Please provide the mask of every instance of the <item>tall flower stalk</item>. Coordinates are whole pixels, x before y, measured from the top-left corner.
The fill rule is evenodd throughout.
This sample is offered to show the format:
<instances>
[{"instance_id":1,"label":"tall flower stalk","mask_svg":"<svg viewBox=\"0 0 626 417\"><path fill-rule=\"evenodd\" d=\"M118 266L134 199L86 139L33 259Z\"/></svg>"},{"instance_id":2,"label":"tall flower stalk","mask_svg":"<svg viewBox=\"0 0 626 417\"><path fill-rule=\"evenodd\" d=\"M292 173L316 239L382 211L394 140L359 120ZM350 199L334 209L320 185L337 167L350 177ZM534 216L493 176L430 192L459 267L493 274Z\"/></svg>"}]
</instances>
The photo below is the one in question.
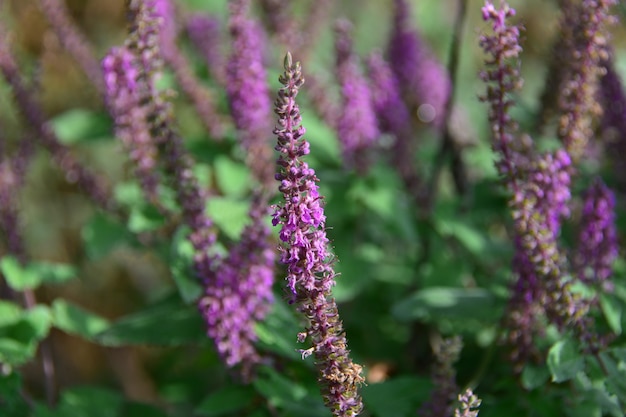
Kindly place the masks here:
<instances>
[{"instance_id":1,"label":"tall flower stalk","mask_svg":"<svg viewBox=\"0 0 626 417\"><path fill-rule=\"evenodd\" d=\"M73 57L80 66L89 79L91 83L93 83L100 93L104 93L105 89L102 79L102 74L100 66L92 48L87 39L72 19L68 11L64 0L39 0L40 7L62 45Z\"/></svg>"},{"instance_id":2,"label":"tall flower stalk","mask_svg":"<svg viewBox=\"0 0 626 417\"><path fill-rule=\"evenodd\" d=\"M68 147L61 143L59 139L48 122L46 115L35 97L34 91L25 84L9 45L9 38L4 27L0 26L0 70L6 81L11 87L14 101L37 138L38 143L50 153L54 161L64 173L66 181L76 185L100 207L119 214L113 200L105 180L80 163Z\"/></svg>"},{"instance_id":3,"label":"tall flower stalk","mask_svg":"<svg viewBox=\"0 0 626 417\"><path fill-rule=\"evenodd\" d=\"M419 34L411 26L411 9L407 0L394 0L395 12L392 33L389 42L388 53L391 66L398 80L403 87L405 101L409 104L412 112L417 111L420 118L427 123L431 123L437 128L441 128L446 116L446 104L451 88L449 76L446 69L435 57Z\"/></svg>"},{"instance_id":4,"label":"tall flower stalk","mask_svg":"<svg viewBox=\"0 0 626 417\"><path fill-rule=\"evenodd\" d=\"M343 328L331 290L335 283L335 273L325 230L325 219L322 198L319 194L315 172L302 158L310 152L309 144L304 137L305 131L298 106L295 100L304 80L299 62L293 63L291 54L287 53L284 64L284 74L278 79L283 86L279 91L274 110L278 115L278 122L274 131L278 139L276 149L279 153L277 179L280 183L279 190L283 195L284 201L277 205L273 217L274 226L280 225L280 248L281 262L287 266L287 287L291 300L308 321L306 329L297 336L300 342L308 340L311 346L301 351L303 357L314 356L319 373L319 379L325 403L335 416L345 417L358 415L363 407L357 388L364 380L361 375L362 367L351 361Z\"/></svg>"},{"instance_id":5,"label":"tall flower stalk","mask_svg":"<svg viewBox=\"0 0 626 417\"><path fill-rule=\"evenodd\" d=\"M273 167L270 141L271 121L271 101L265 68L263 62L263 34L261 26L248 16L249 1L236 0L231 2L229 27L232 39L233 51L227 64L227 93L232 116L238 131L241 144L248 156L247 162L257 180L267 189L271 188L273 181Z\"/></svg>"},{"instance_id":6,"label":"tall flower stalk","mask_svg":"<svg viewBox=\"0 0 626 417\"><path fill-rule=\"evenodd\" d=\"M482 98L490 104L489 117L492 128L494 149L498 155L496 166L512 195L510 202L513 217L517 252L515 264L518 278L510 304L512 325L518 325L509 334L511 344L518 347L532 340L527 333L533 328L534 317L528 317L528 312L538 305L543 306L549 321L563 331L573 328L579 338L590 345L594 344L590 337L589 330L590 323L585 317L589 305L572 294L571 283L564 268L565 263L557 241L561 218L568 214L566 203L570 197L569 191L571 160L566 150L540 155L533 148L531 139L518 133L516 124L508 112L514 103L509 95L521 85L519 74L519 27L511 26L506 21L516 13L503 1L499 10L488 0L482 9L484 20L492 23L494 35L481 37L480 44L490 57L486 62L488 69L481 74L482 79L488 83L487 94ZM516 356L525 356L524 349L531 350L532 345L517 350Z\"/></svg>"},{"instance_id":7,"label":"tall flower stalk","mask_svg":"<svg viewBox=\"0 0 626 417\"><path fill-rule=\"evenodd\" d=\"M572 159L576 162L583 158L589 141L593 134L592 125L593 117L602 110L595 100L599 77L602 73L601 61L608 59L607 40L609 35L607 28L615 19L610 13L610 8L618 2L614 0L584 0L575 7L576 16L575 27L571 34L571 38L566 44L568 55L564 74L559 87L558 107L560 116L558 134L568 152L572 155Z\"/></svg>"},{"instance_id":8,"label":"tall flower stalk","mask_svg":"<svg viewBox=\"0 0 626 417\"><path fill-rule=\"evenodd\" d=\"M360 61L353 50L352 25L348 20L342 19L335 24L336 38L335 42L336 56L336 67L337 79L341 88L342 106L336 127L343 153L344 161L350 168L354 167L361 172L365 172L369 166L368 155L372 149L374 143L379 136L379 132L370 88L360 68Z\"/></svg>"}]
</instances>

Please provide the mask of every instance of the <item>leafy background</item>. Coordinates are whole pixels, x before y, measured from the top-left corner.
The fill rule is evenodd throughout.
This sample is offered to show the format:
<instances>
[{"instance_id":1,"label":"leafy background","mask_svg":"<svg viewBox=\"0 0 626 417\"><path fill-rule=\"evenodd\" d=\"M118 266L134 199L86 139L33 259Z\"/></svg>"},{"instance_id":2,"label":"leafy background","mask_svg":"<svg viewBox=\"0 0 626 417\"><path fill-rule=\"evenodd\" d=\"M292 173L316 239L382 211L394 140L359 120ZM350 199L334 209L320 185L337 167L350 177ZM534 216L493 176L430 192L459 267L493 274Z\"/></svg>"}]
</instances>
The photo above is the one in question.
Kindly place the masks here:
<instances>
[{"instance_id":1,"label":"leafy background","mask_svg":"<svg viewBox=\"0 0 626 417\"><path fill-rule=\"evenodd\" d=\"M201 290L190 275L191 250L183 229L159 236L163 220L145 201L95 90L51 34L34 1L14 0L5 5L1 16L12 24L14 46L25 74L40 86L41 100L57 135L88 165L115 183L115 198L131 215L123 222L95 209L77 189L67 183L44 151L37 152L20 199L20 223L32 262L24 269L12 257L2 257L0 269L9 287L16 291L35 289L38 306L26 311L13 301L0 301L0 403L3 415L44 417L79 416L328 416L316 387L314 366L297 353L296 335L302 324L282 297L281 271L276 278L277 301L268 319L258 326L259 346L269 359L249 386L238 384L220 363L193 303ZM546 361L540 366L526 368L520 379L514 378L505 347L498 344L501 317L507 302L512 246L506 231L508 220L506 197L497 181L488 139L485 106L475 98L485 87L476 79L483 60L476 37L488 28L480 19L481 2L471 0L462 39L456 101L463 115L458 127L469 133L464 155L468 167L469 191L462 197L455 193L449 171L444 171L435 210L429 220L416 219L416 209L392 166L381 159L366 176L357 176L341 167L337 136L314 112L303 100L304 122L312 149L310 163L317 171L326 201L327 224L340 275L335 293L355 361L365 364L368 383L362 390L367 416L412 416L431 393L431 344L446 335L461 334L465 343L457 369L459 386L471 386L482 399L481 416L623 416L626 399L626 346L622 331L626 298L626 264L622 258L616 263L615 293L604 298L598 320L617 336L610 350L602 353L607 375L592 357L580 355L577 343L548 328L545 339ZM196 172L202 183L216 190L206 208L220 230L222 243L237 240L247 220L249 173L232 131L222 144L210 140L183 94L175 98L178 128L198 163ZM526 82L516 115L524 127L533 125L558 16L555 2L530 0L512 3L525 27L522 74ZM74 18L94 45L99 57L125 38L125 18L122 0L68 0ZM332 16L346 16L355 22L356 50L363 55L386 46L392 17L390 1L354 0L336 3ZM452 34L455 1L414 1L414 23L438 57L445 61ZM324 27L309 67L303 72L333 78L332 20ZM17 141L24 129L10 99L10 87L1 83L0 118L6 137ZM46 406L43 374L36 351L50 348L55 362L58 398L53 408ZM438 148L438 134L426 129L419 132L420 150L416 163L422 172L432 172L434 155ZM184 37L181 44L203 83L217 91L222 111L228 111L224 94L209 77L200 57ZM226 0L190 0L178 2L185 11L205 11L219 15L226 23ZM266 57L272 91L276 90L283 50L274 41ZM626 76L625 30L622 24L614 29L617 67ZM584 166L580 185L600 171L611 184L612 176L595 160ZM620 236L626 231L623 190L617 190ZM574 220L564 229L564 241L571 248L576 226ZM300 21L310 1L295 1L294 6ZM167 72L162 83L177 89L173 76ZM165 204L173 204L171 190L163 196Z\"/></svg>"}]
</instances>

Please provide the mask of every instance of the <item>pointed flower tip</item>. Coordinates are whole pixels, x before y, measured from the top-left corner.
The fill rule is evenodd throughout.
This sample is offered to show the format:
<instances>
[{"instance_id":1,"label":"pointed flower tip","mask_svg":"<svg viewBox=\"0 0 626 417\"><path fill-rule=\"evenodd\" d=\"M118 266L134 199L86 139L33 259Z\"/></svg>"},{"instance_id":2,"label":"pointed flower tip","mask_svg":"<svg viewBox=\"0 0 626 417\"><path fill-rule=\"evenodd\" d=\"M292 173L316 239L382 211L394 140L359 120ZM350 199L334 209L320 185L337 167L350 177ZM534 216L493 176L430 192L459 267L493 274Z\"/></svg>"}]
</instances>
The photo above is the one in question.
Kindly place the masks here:
<instances>
[{"instance_id":1,"label":"pointed flower tip","mask_svg":"<svg viewBox=\"0 0 626 417\"><path fill-rule=\"evenodd\" d=\"M284 61L284 69L287 71L291 68L293 63L291 51L288 51L285 56Z\"/></svg>"}]
</instances>

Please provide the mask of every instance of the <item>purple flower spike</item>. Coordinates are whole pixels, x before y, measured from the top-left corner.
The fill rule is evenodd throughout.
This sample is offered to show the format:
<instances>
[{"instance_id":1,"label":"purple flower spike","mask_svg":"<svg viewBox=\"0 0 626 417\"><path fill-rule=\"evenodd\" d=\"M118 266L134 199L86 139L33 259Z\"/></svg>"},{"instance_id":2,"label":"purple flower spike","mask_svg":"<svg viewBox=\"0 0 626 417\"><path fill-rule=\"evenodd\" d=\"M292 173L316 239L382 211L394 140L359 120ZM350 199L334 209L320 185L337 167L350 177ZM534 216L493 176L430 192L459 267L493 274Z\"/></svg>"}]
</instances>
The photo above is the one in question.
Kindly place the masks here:
<instances>
[{"instance_id":1,"label":"purple flower spike","mask_svg":"<svg viewBox=\"0 0 626 417\"><path fill-rule=\"evenodd\" d=\"M272 287L274 274L275 252L269 243L270 232L263 220L269 210L265 198L256 197L252 204L250 215L252 223L244 229L241 240L231 249L227 258L220 265L215 274L215 280L205 287L205 292L198 305L207 325L209 337L214 340L219 353L228 367L241 366L241 374L246 381L250 379L254 365L260 361L260 357L253 344L257 339L253 324L264 319L273 301Z\"/></svg>"},{"instance_id":2,"label":"purple flower spike","mask_svg":"<svg viewBox=\"0 0 626 417\"><path fill-rule=\"evenodd\" d=\"M269 188L273 182L273 165L271 147L269 142L271 129L271 102L266 72L263 62L263 33L261 27L245 14L247 8L235 3L231 5L230 30L233 41L233 52L227 65L227 92L232 115L239 132L240 140L243 147L249 155L248 162L258 181Z\"/></svg>"},{"instance_id":3,"label":"purple flower spike","mask_svg":"<svg viewBox=\"0 0 626 417\"><path fill-rule=\"evenodd\" d=\"M612 290L612 285L609 280L613 271L612 265L618 254L617 235L615 221L615 198L613 192L598 179L586 192L581 222L581 229L578 242L578 247L574 258L579 278L583 282L594 285L599 285L606 291Z\"/></svg>"},{"instance_id":4,"label":"purple flower spike","mask_svg":"<svg viewBox=\"0 0 626 417\"><path fill-rule=\"evenodd\" d=\"M40 0L39 5L62 45L73 57L82 68L84 72L100 93L104 93L104 88L102 84L102 75L100 66L88 41L72 19L67 9L65 1L59 0Z\"/></svg>"},{"instance_id":5,"label":"purple flower spike","mask_svg":"<svg viewBox=\"0 0 626 417\"><path fill-rule=\"evenodd\" d=\"M142 59L146 74L151 74L159 71L165 61L172 70L181 89L192 103L201 121L212 138L222 138L224 131L223 121L217 112L213 98L208 90L197 80L189 63L176 44L176 38L178 31L176 24L176 11L171 0L145 0L145 6L141 10L141 15L131 18L134 23L148 25L144 28L131 27L131 35L135 33L141 33L140 37L132 36L129 45ZM135 4L136 0L131 0L131 13L138 9Z\"/></svg>"},{"instance_id":6,"label":"purple flower spike","mask_svg":"<svg viewBox=\"0 0 626 417\"><path fill-rule=\"evenodd\" d=\"M422 121L433 124L437 128L441 128L444 121L446 102L451 90L450 80L446 69L433 55L419 35L411 26L410 22L411 10L406 0L395 0L395 17L393 31L389 42L388 53L392 68L405 92L405 100L410 106L412 111L416 112Z\"/></svg>"},{"instance_id":7,"label":"purple flower spike","mask_svg":"<svg viewBox=\"0 0 626 417\"><path fill-rule=\"evenodd\" d=\"M113 49L102 61L102 65L104 76L106 102L110 112L115 121L116 136L120 138L128 152L143 190L148 199L154 204L158 204L157 188L159 181L156 171L156 157L158 152L150 134L146 109L141 103L141 98L137 81L139 74L134 54L127 47Z\"/></svg>"},{"instance_id":8,"label":"purple flower spike","mask_svg":"<svg viewBox=\"0 0 626 417\"><path fill-rule=\"evenodd\" d=\"M278 138L278 143L275 149L279 152L277 180L280 184L279 189L284 198L283 203L277 205L273 217L273 224L282 226L279 235L282 242L280 248L281 262L287 266L287 285L292 301L297 304L297 308L309 321L308 327L298 337L299 342L310 341L312 347L302 350L303 358L314 355L319 373L319 379L325 403L335 417L357 416L362 411L362 402L357 389L364 379L361 375L362 367L351 361L343 328L331 290L335 283L335 274L332 264L332 258L327 249L328 241L325 231L325 216L317 185L318 179L314 172L301 158L309 153L309 144L304 138L305 129L295 99L304 81L299 63L293 63L289 52L284 63L285 72L278 80L285 86L279 90L274 110L279 116L278 123L274 131Z\"/></svg>"},{"instance_id":9,"label":"purple flower spike","mask_svg":"<svg viewBox=\"0 0 626 417\"><path fill-rule=\"evenodd\" d=\"M583 0L581 4L576 4L575 27L565 46L568 52L567 61L565 65L565 72L559 87L558 103L560 115L558 133L559 137L575 162L579 161L585 154L588 142L593 134L592 122L594 117L600 110L597 105L595 99L598 80L602 72L601 62L608 57L607 44L609 36L608 27L616 18L610 14L610 8L618 2L614 0Z\"/></svg>"},{"instance_id":10,"label":"purple flower spike","mask_svg":"<svg viewBox=\"0 0 626 417\"><path fill-rule=\"evenodd\" d=\"M170 48L176 48L176 40L178 31L176 19L176 10L171 0L147 0L149 4L153 7L156 14L160 19L160 37L161 47L166 55L169 55L166 51Z\"/></svg>"},{"instance_id":11,"label":"purple flower spike","mask_svg":"<svg viewBox=\"0 0 626 417\"><path fill-rule=\"evenodd\" d=\"M221 23L219 19L210 15L200 14L193 14L187 21L187 32L190 39L204 59L211 74L217 81L221 85L226 86L225 65L225 58L221 47L222 43L221 28Z\"/></svg>"},{"instance_id":12,"label":"purple flower spike","mask_svg":"<svg viewBox=\"0 0 626 417\"><path fill-rule=\"evenodd\" d=\"M538 158L535 168L530 175L530 179L540 191L540 208L545 214L548 226L554 235L558 236L560 229L561 219L569 216L570 213L567 205L571 197L570 186L570 179L571 159L565 150L560 149L553 154L547 154L542 157Z\"/></svg>"},{"instance_id":13,"label":"purple flower spike","mask_svg":"<svg viewBox=\"0 0 626 417\"><path fill-rule=\"evenodd\" d=\"M600 99L603 109L603 116L601 120L600 128L606 148L608 158L612 166L614 174L621 187L626 187L626 159L622 157L626 154L626 94L623 83L615 69L613 60L608 60L604 62L605 73L600 82Z\"/></svg>"},{"instance_id":14,"label":"purple flower spike","mask_svg":"<svg viewBox=\"0 0 626 417\"><path fill-rule=\"evenodd\" d=\"M374 107L378 117L381 131L396 135L398 140L403 139L406 134L411 131L411 117L409 111L401 97L400 89L400 85L390 66L378 52L370 55L367 61L368 68Z\"/></svg>"},{"instance_id":15,"label":"purple flower spike","mask_svg":"<svg viewBox=\"0 0 626 417\"><path fill-rule=\"evenodd\" d=\"M339 20L336 25L337 78L341 87L342 103L342 111L337 121L337 131L343 150L344 159L350 167L355 166L361 173L367 169L367 152L372 146L379 135L376 116L373 106L372 94L359 66L359 61L353 50L351 37L352 25L346 20Z\"/></svg>"},{"instance_id":16,"label":"purple flower spike","mask_svg":"<svg viewBox=\"0 0 626 417\"><path fill-rule=\"evenodd\" d=\"M496 163L499 173L505 178L509 187L515 189L515 182L528 163L522 156L526 150L523 142L517 138L518 132L517 123L510 117L510 109L515 103L509 96L521 87L522 83L519 71L519 54L522 50L519 44L520 31L519 27L503 24L502 19L513 16L514 12L505 2L498 11L490 1L486 1L482 10L484 19L492 23L494 34L490 35L482 35L479 42L483 50L491 57L486 60L487 70L481 72L480 76L482 80L489 84L485 95L480 99L489 103L489 120L492 128L493 142L493 148L500 158Z\"/></svg>"}]
</instances>

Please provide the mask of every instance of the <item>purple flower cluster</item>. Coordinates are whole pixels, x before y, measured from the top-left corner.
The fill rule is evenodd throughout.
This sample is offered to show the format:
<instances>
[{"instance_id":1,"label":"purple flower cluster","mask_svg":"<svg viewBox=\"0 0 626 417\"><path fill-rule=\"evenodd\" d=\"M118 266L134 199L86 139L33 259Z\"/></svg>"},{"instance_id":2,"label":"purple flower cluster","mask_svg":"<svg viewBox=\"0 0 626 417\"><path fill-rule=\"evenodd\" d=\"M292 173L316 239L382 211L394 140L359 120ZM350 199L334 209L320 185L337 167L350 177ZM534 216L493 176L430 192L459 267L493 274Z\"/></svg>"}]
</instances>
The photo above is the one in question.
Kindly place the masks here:
<instances>
[{"instance_id":1,"label":"purple flower cluster","mask_svg":"<svg viewBox=\"0 0 626 417\"><path fill-rule=\"evenodd\" d=\"M186 26L188 35L190 39L203 58L208 67L209 72L217 81L221 86L226 86L225 65L225 58L222 50L221 33L221 23L217 17L203 14L194 14L188 18Z\"/></svg>"},{"instance_id":2,"label":"purple flower cluster","mask_svg":"<svg viewBox=\"0 0 626 417\"><path fill-rule=\"evenodd\" d=\"M590 321L585 317L589 304L571 293L571 283L563 270L564 261L557 242L561 219L570 214L567 205L570 195L570 175L572 162L566 149L542 155L534 154L529 138L516 136L517 126L510 116L509 111L513 101L506 96L520 85L517 59L520 51L519 43L519 28L507 26L507 19L516 14L504 1L497 10L490 1L486 1L483 9L483 19L492 23L495 34L491 36L481 36L480 44L491 57L486 64L492 68L481 74L484 81L494 83L487 86L487 94L483 99L491 104L489 116L494 136L494 147L500 158L496 165L513 194L511 204L516 236L516 256L514 266L519 279L510 306L513 327L509 340L514 343L521 342L515 353L516 361L532 356L531 337L528 332L534 328L534 317L529 316L535 305L544 310L549 321L562 330L573 327L578 337L590 346L594 343L589 332Z\"/></svg>"},{"instance_id":3,"label":"purple flower cluster","mask_svg":"<svg viewBox=\"0 0 626 417\"><path fill-rule=\"evenodd\" d=\"M495 163L499 172L504 178L510 188L514 191L516 187L515 182L520 173L529 162L521 156L525 153L523 143L517 136L517 123L510 117L510 110L514 103L510 96L514 92L520 88L522 83L519 71L519 54L522 50L519 44L520 30L518 26L509 26L505 20L515 15L515 10L504 3L500 9L496 9L491 2L486 1L482 11L484 20L492 22L493 36L481 35L478 43L490 57L486 62L488 69L480 73L481 79L488 84L486 94L480 100L488 102L490 106L488 116L492 128L493 148L500 159Z\"/></svg>"},{"instance_id":4,"label":"purple flower cluster","mask_svg":"<svg viewBox=\"0 0 626 417\"><path fill-rule=\"evenodd\" d=\"M2 135L0 138L0 229L4 234L6 241L8 253L17 257L20 262L24 262L26 259L24 244L20 228L18 199L20 190L24 183L27 168L33 152L33 147L32 138L28 137L22 138L16 150L10 154L7 149L7 138Z\"/></svg>"},{"instance_id":5,"label":"purple flower cluster","mask_svg":"<svg viewBox=\"0 0 626 417\"><path fill-rule=\"evenodd\" d=\"M337 78L341 89L342 103L342 110L336 126L344 157L344 161L351 167L355 167L362 172L367 169L368 165L366 152L370 149L378 137L379 133L376 116L373 106L372 96L367 81L361 71L358 58L353 50L351 34L352 26L349 21L341 19L336 24L336 38L335 45L337 57Z\"/></svg>"},{"instance_id":6,"label":"purple flower cluster","mask_svg":"<svg viewBox=\"0 0 626 417\"><path fill-rule=\"evenodd\" d=\"M190 228L189 240L194 248L194 270L204 286L204 293L198 302L198 307L206 322L208 335L215 342L218 352L229 367L241 365L242 377L247 378L251 375L252 367L260 359L254 347L255 340L254 323L264 317L272 300L273 252L269 248L269 230L263 223L263 216L267 214L267 200L260 197L255 199L250 214L253 223L245 229L241 241L230 250L227 259L222 259L213 252L216 236L212 222L205 212L206 193L200 188L192 171L193 161L184 148L182 140L173 129L170 106L153 84L159 73L159 68L140 59L136 56L159 56L159 44L153 41L158 35L160 17L150 3L134 2L131 6L132 16L140 20L135 22L128 46L136 57L128 61L135 65L134 84L131 79L128 84L139 89L147 98L140 103L145 107L141 116L148 127L152 139L158 146L162 156L161 164L175 186L185 225Z\"/></svg>"},{"instance_id":7,"label":"purple flower cluster","mask_svg":"<svg viewBox=\"0 0 626 417\"><path fill-rule=\"evenodd\" d=\"M293 18L292 1L288 0L262 0L260 1L267 27L271 33L275 34L283 46L290 50L300 49L302 42L302 36L298 29L296 20Z\"/></svg>"},{"instance_id":8,"label":"purple flower cluster","mask_svg":"<svg viewBox=\"0 0 626 417\"><path fill-rule=\"evenodd\" d=\"M401 87L391 67L379 53L372 53L367 60L367 65L369 72L371 93L373 100L373 105L379 120L380 130L386 133L390 133L395 135L398 141L402 140L406 140L406 136L411 130L411 117L408 109L401 96Z\"/></svg>"},{"instance_id":9,"label":"purple flower cluster","mask_svg":"<svg viewBox=\"0 0 626 417\"><path fill-rule=\"evenodd\" d=\"M285 72L279 79L284 87L279 91L274 110L279 116L278 123L274 131L278 138L276 149L279 153L277 179L280 183L279 190L285 199L276 208L273 218L274 226L281 225L279 236L282 243L280 247L281 262L287 266L287 286L293 302L297 303L297 308L307 319L309 323L305 331L299 334L298 339L303 343L307 338L313 346L302 351L303 357L314 355L320 373L319 380L326 405L335 416L345 417L358 415L363 407L357 388L363 381L361 374L362 368L351 361L342 324L339 317L336 304L331 295L331 289L335 284L331 255L327 250L328 241L325 231L325 217L321 197L318 192L316 172L301 158L309 153L309 144L304 138L305 129L302 125L301 115L295 99L304 81L299 63L294 63L288 53L285 59Z\"/></svg>"},{"instance_id":10,"label":"purple flower cluster","mask_svg":"<svg viewBox=\"0 0 626 417\"><path fill-rule=\"evenodd\" d=\"M446 417L452 414L454 400L458 391L458 387L456 381L456 371L454 367L459 358L462 348L462 339L458 336L439 340L433 345L433 351L435 358L435 363L431 372L434 388L429 399L421 408L419 415L423 417Z\"/></svg>"},{"instance_id":11,"label":"purple flower cluster","mask_svg":"<svg viewBox=\"0 0 626 417\"><path fill-rule=\"evenodd\" d=\"M391 162L398 171L410 194L421 198L424 193L422 181L415 166L415 142L413 138L413 133L410 113L401 95L400 85L390 66L380 54L374 53L369 56L367 62L374 108L376 112L380 130L393 135L395 139L391 154Z\"/></svg>"},{"instance_id":12,"label":"purple flower cluster","mask_svg":"<svg viewBox=\"0 0 626 417\"><path fill-rule=\"evenodd\" d=\"M249 156L248 163L258 181L269 189L273 180L273 168L271 148L269 143L271 128L271 102L265 67L263 63L263 34L260 26L246 15L248 7L247 2L232 2L229 28L233 42L232 46L233 51L227 65L227 92L232 115L239 133L241 143Z\"/></svg>"},{"instance_id":13,"label":"purple flower cluster","mask_svg":"<svg viewBox=\"0 0 626 417\"><path fill-rule=\"evenodd\" d=\"M449 76L445 68L433 55L419 35L412 29L410 20L411 10L406 0L395 0L395 17L392 35L389 42L388 53L392 68L405 92L405 100L410 106L412 111L416 111L421 120L427 123L432 123L437 128L441 128L445 117L445 107L451 88Z\"/></svg>"},{"instance_id":14,"label":"purple flower cluster","mask_svg":"<svg viewBox=\"0 0 626 417\"><path fill-rule=\"evenodd\" d=\"M477 396L473 394L472 390L468 388L463 394L459 394L458 399L460 404L459 408L455 409L454 417L477 417L479 413L478 410L481 404L481 400Z\"/></svg>"},{"instance_id":15,"label":"purple flower cluster","mask_svg":"<svg viewBox=\"0 0 626 417\"><path fill-rule=\"evenodd\" d=\"M116 136L121 139L128 152L143 190L148 200L154 204L158 204L157 186L159 185L159 179L156 173L157 156L158 151L150 133L145 106L142 105L138 82L139 75L135 55L128 49L124 47L112 49L102 61L102 67L104 78L106 104L114 120Z\"/></svg>"},{"instance_id":16,"label":"purple flower cluster","mask_svg":"<svg viewBox=\"0 0 626 417\"><path fill-rule=\"evenodd\" d=\"M613 192L598 179L586 192L584 198L584 204L581 221L581 228L578 240L578 247L574 256L575 264L579 279L587 284L598 285L606 291L612 290L612 284L609 280L613 271L612 265L618 254L618 246L615 219L615 198Z\"/></svg>"},{"instance_id":17,"label":"purple flower cluster","mask_svg":"<svg viewBox=\"0 0 626 417\"><path fill-rule=\"evenodd\" d=\"M603 110L603 114L600 125L600 129L605 143L607 156L612 166L615 177L622 187L626 186L626 160L622 157L626 152L626 95L623 83L615 69L613 60L608 60L604 62L605 75L600 79L599 94L600 100Z\"/></svg>"},{"instance_id":18,"label":"purple flower cluster","mask_svg":"<svg viewBox=\"0 0 626 417\"><path fill-rule=\"evenodd\" d=\"M596 104L595 98L598 79L602 71L601 62L609 57L606 48L608 34L608 25L615 20L609 13L610 7L616 4L617 0L584 0L579 4L575 6L576 25L566 45L568 56L562 81L559 87L559 106L560 114L558 134L568 152L574 161L580 160L585 154L588 142L593 135L592 126L592 118L600 110Z\"/></svg>"},{"instance_id":19,"label":"purple flower cluster","mask_svg":"<svg viewBox=\"0 0 626 417\"><path fill-rule=\"evenodd\" d=\"M269 213L266 199L258 197L253 202L250 213L251 223L243 230L241 240L230 250L227 258L221 262L215 273L214 282L205 287L205 292L198 305L208 327L208 336L215 341L218 351L228 366L240 365L243 378L247 380L251 377L253 366L261 360L254 346L257 337L254 328L254 324L264 319L273 301L272 287L274 274L274 265L275 251L269 244L270 229L264 224L264 217Z\"/></svg>"},{"instance_id":20,"label":"purple flower cluster","mask_svg":"<svg viewBox=\"0 0 626 417\"><path fill-rule=\"evenodd\" d=\"M160 53L167 64L173 71L180 88L189 98L206 129L213 138L221 138L224 133L223 121L217 112L213 97L210 93L198 80L194 75L190 63L177 46L176 41L178 30L176 19L176 10L171 0L146 0L149 8L152 8L160 26L159 33Z\"/></svg>"}]
</instances>

